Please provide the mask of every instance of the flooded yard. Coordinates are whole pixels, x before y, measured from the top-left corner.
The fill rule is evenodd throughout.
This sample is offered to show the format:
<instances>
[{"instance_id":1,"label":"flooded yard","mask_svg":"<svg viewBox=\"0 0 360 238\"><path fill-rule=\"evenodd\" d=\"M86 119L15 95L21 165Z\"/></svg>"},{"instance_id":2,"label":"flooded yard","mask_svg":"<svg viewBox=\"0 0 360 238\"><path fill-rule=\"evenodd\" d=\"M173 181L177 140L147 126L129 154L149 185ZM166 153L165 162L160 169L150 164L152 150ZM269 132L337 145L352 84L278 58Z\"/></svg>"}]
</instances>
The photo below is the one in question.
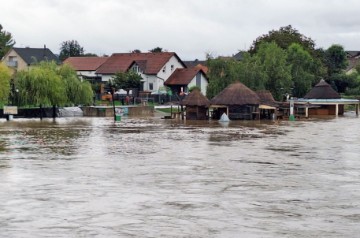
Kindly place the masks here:
<instances>
[{"instance_id":1,"label":"flooded yard","mask_svg":"<svg viewBox=\"0 0 360 238\"><path fill-rule=\"evenodd\" d=\"M19 119L9 122L0 119L0 237L227 237L358 237L360 230L360 119L351 113L343 117L316 119L292 122L284 121L278 122L238 121L222 124L216 121L204 122L185 122L153 118L122 118L122 122L114 123L111 118L60 118L53 120L39 120Z\"/></svg>"}]
</instances>

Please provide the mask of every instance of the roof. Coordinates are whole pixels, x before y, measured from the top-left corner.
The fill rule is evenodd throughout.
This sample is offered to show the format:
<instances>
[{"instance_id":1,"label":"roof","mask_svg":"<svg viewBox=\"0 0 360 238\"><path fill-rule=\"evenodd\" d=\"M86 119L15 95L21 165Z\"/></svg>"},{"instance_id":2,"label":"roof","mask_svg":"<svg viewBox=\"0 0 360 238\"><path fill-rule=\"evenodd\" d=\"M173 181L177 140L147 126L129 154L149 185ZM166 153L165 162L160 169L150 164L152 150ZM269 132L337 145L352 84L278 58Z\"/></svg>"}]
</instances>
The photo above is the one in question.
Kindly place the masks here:
<instances>
[{"instance_id":1,"label":"roof","mask_svg":"<svg viewBox=\"0 0 360 238\"><path fill-rule=\"evenodd\" d=\"M45 47L43 48L28 48L30 47L23 48L19 48L13 47L12 49L29 65L39 62L44 61L54 61L59 64L60 62L57 56L52 53L49 49Z\"/></svg>"},{"instance_id":2,"label":"roof","mask_svg":"<svg viewBox=\"0 0 360 238\"><path fill-rule=\"evenodd\" d=\"M210 102L207 97L202 94L199 89L195 89L190 93L182 100L181 104L187 106L198 106L209 107L210 103Z\"/></svg>"},{"instance_id":3,"label":"roof","mask_svg":"<svg viewBox=\"0 0 360 238\"><path fill-rule=\"evenodd\" d=\"M355 57L360 56L360 51L346 51L348 58L351 58Z\"/></svg>"},{"instance_id":4,"label":"roof","mask_svg":"<svg viewBox=\"0 0 360 238\"><path fill-rule=\"evenodd\" d=\"M256 92L260 99L260 104L270 106L277 106L278 103L277 103L273 97L273 96L270 91L266 90L258 90L260 91L256 91Z\"/></svg>"},{"instance_id":5,"label":"roof","mask_svg":"<svg viewBox=\"0 0 360 238\"><path fill-rule=\"evenodd\" d=\"M211 100L211 104L216 105L255 105L260 104L260 99L258 95L253 91L240 82L239 82L231 84L227 87Z\"/></svg>"},{"instance_id":6,"label":"roof","mask_svg":"<svg viewBox=\"0 0 360 238\"><path fill-rule=\"evenodd\" d=\"M70 65L77 71L95 71L109 58L107 57L68 57L64 62L65 64L69 64Z\"/></svg>"},{"instance_id":7,"label":"roof","mask_svg":"<svg viewBox=\"0 0 360 238\"><path fill-rule=\"evenodd\" d=\"M179 68L175 70L165 82L164 84L167 85L188 85L200 71L202 73L205 75L205 74L202 69L195 67L191 68Z\"/></svg>"},{"instance_id":8,"label":"roof","mask_svg":"<svg viewBox=\"0 0 360 238\"><path fill-rule=\"evenodd\" d=\"M134 62L139 62L141 68L145 68L144 74L156 75L170 59L170 58L174 56L185 66L185 65L180 59L174 52L162 52L160 53L116 53L112 54L104 64L98 69L96 73L101 74L114 74L118 72L126 72Z\"/></svg>"},{"instance_id":9,"label":"roof","mask_svg":"<svg viewBox=\"0 0 360 238\"><path fill-rule=\"evenodd\" d=\"M341 98L340 94L335 91L325 80L321 79L319 83L304 96L305 99L339 99Z\"/></svg>"},{"instance_id":10,"label":"roof","mask_svg":"<svg viewBox=\"0 0 360 238\"><path fill-rule=\"evenodd\" d=\"M194 67L200 65L205 66L207 65L207 61L205 61L196 59L192 61L183 61L186 66L190 68L190 67Z\"/></svg>"}]
</instances>

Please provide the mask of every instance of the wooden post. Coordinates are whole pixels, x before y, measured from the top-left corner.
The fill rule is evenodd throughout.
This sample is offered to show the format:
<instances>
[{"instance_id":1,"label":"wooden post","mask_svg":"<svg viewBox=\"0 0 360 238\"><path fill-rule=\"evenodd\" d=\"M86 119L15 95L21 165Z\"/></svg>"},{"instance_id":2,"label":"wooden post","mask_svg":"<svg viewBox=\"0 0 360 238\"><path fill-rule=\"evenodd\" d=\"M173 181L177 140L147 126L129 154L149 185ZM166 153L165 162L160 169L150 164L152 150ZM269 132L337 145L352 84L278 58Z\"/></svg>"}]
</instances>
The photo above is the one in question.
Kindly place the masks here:
<instances>
[{"instance_id":1,"label":"wooden post","mask_svg":"<svg viewBox=\"0 0 360 238\"><path fill-rule=\"evenodd\" d=\"M307 105L306 104L305 111L305 117L308 118L308 111L309 109Z\"/></svg>"},{"instance_id":2,"label":"wooden post","mask_svg":"<svg viewBox=\"0 0 360 238\"><path fill-rule=\"evenodd\" d=\"M43 115L42 104L40 104L40 120L44 119L43 118Z\"/></svg>"},{"instance_id":3,"label":"wooden post","mask_svg":"<svg viewBox=\"0 0 360 238\"><path fill-rule=\"evenodd\" d=\"M339 107L337 103L335 106L335 115L338 116L339 111Z\"/></svg>"},{"instance_id":4,"label":"wooden post","mask_svg":"<svg viewBox=\"0 0 360 238\"><path fill-rule=\"evenodd\" d=\"M358 117L359 113L359 104L356 104L356 114Z\"/></svg>"}]
</instances>

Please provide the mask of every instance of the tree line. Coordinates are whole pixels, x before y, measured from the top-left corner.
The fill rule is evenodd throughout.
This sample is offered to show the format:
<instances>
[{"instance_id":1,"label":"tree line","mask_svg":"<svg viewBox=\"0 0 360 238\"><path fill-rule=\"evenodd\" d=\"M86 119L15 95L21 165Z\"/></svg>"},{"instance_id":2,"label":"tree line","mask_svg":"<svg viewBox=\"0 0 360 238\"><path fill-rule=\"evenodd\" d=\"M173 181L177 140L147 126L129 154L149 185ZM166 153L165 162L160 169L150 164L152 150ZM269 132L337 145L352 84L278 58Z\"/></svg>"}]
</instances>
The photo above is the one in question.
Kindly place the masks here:
<instances>
[{"instance_id":1,"label":"tree line","mask_svg":"<svg viewBox=\"0 0 360 238\"><path fill-rule=\"evenodd\" d=\"M277 30L273 30L257 38L247 52L242 52L242 59L238 61L234 59L208 57L207 61L209 82L207 95L210 99L215 96L227 86L235 81L239 81L243 83L253 90L269 90L273 95L276 100L282 100L285 94L295 97L302 97L322 78L326 80L332 85L334 89L340 93L344 93L360 95L360 66L357 66L354 72L347 75L344 71L348 65L346 53L342 46L335 44L324 50L320 48L315 48L315 44L312 39L303 35L290 25Z\"/></svg>"}]
</instances>

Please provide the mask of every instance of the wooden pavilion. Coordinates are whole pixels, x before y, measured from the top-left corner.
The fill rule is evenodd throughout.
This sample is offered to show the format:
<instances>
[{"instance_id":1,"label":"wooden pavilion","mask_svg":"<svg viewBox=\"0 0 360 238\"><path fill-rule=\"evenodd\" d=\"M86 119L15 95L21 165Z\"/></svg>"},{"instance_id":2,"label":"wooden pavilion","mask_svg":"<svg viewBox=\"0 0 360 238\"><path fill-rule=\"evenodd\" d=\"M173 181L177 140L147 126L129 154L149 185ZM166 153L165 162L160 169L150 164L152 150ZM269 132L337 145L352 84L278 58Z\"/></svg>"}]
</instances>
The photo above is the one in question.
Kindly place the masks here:
<instances>
[{"instance_id":1,"label":"wooden pavilion","mask_svg":"<svg viewBox=\"0 0 360 238\"><path fill-rule=\"evenodd\" d=\"M181 105L185 106L186 118L188 120L204 120L208 119L208 112L210 104L210 101L197 89L195 89L190 93L181 101Z\"/></svg>"},{"instance_id":2,"label":"wooden pavilion","mask_svg":"<svg viewBox=\"0 0 360 238\"><path fill-rule=\"evenodd\" d=\"M227 87L212 99L210 100L212 109L214 107L213 118L218 120L224 111L231 120L242 119L252 120L253 119L259 118L259 111L260 99L258 95L253 91L240 82L231 84Z\"/></svg>"},{"instance_id":3,"label":"wooden pavilion","mask_svg":"<svg viewBox=\"0 0 360 238\"><path fill-rule=\"evenodd\" d=\"M335 91L325 80L321 79L319 83L304 96L304 98L295 101L295 105L310 105L313 107L307 107L309 106L304 107L306 117L314 115L342 115L344 112L344 105L355 105L357 116L359 113L359 100L355 99L342 99L340 94Z\"/></svg>"},{"instance_id":4,"label":"wooden pavilion","mask_svg":"<svg viewBox=\"0 0 360 238\"><path fill-rule=\"evenodd\" d=\"M256 91L256 92L260 99L260 103L259 107L260 111L260 119L275 119L277 112L278 106L279 108L279 103L275 101L270 91L266 90L258 90L260 91Z\"/></svg>"}]
</instances>

